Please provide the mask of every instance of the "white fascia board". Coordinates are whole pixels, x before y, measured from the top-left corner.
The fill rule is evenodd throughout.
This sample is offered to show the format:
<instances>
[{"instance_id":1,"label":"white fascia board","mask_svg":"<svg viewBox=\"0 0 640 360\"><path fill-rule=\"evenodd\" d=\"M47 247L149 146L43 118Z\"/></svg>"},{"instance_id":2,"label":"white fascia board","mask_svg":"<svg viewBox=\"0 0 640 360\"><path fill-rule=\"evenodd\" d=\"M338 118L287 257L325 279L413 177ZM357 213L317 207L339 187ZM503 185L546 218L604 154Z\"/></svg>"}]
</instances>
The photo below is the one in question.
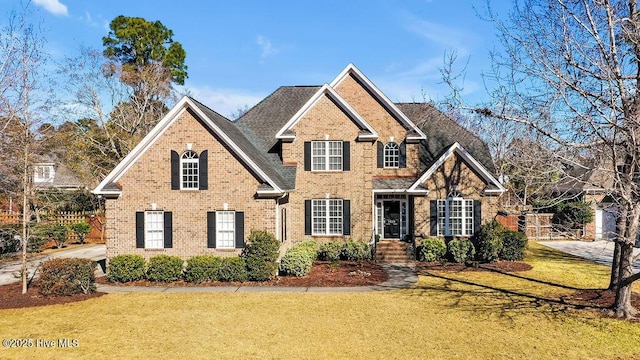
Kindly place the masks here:
<instances>
[{"instance_id":1,"label":"white fascia board","mask_svg":"<svg viewBox=\"0 0 640 360\"><path fill-rule=\"evenodd\" d=\"M352 63L350 63L330 84L331 87L335 88L347 78L349 74L354 74L377 98L381 102L387 106L387 108L394 116L408 127L415 130L419 136L410 138L420 140L426 140L427 136L403 113L399 109L391 100Z\"/></svg>"},{"instance_id":2,"label":"white fascia board","mask_svg":"<svg viewBox=\"0 0 640 360\"><path fill-rule=\"evenodd\" d=\"M489 192L505 192L506 190L489 172L458 143L456 142L411 186L409 190L416 190L417 186L418 186L431 177L438 168L443 165L446 160L455 153L461 156L466 163L468 164L482 176L484 180L495 185L499 189L486 191Z\"/></svg>"},{"instance_id":3,"label":"white fascia board","mask_svg":"<svg viewBox=\"0 0 640 360\"><path fill-rule=\"evenodd\" d=\"M365 121L363 117L352 107L336 92L334 88L327 84L325 84L308 100L276 134L276 139L289 140L295 139L295 135L284 135L285 132L295 126L299 120L301 120L312 107L325 95L326 95L333 99L342 109L364 128L371 132L372 136L378 137L378 134L372 126Z\"/></svg>"},{"instance_id":4,"label":"white fascia board","mask_svg":"<svg viewBox=\"0 0 640 360\"><path fill-rule=\"evenodd\" d=\"M221 137L224 142L232 148L234 152L240 156L249 166L253 170L264 180L268 182L274 189L281 192L281 190L252 159L251 159L212 121L203 113L199 107L195 104L185 95L147 135L143 139L114 169L94 190L95 193L103 193L102 188L111 182L117 182L124 173L133 165L170 126L188 107L196 113L215 133Z\"/></svg>"},{"instance_id":5,"label":"white fascia board","mask_svg":"<svg viewBox=\"0 0 640 360\"><path fill-rule=\"evenodd\" d=\"M403 189L375 189L371 191L375 194L394 193L414 194L415 195L427 195L429 192L429 190L423 190L415 189L417 190Z\"/></svg>"}]
</instances>

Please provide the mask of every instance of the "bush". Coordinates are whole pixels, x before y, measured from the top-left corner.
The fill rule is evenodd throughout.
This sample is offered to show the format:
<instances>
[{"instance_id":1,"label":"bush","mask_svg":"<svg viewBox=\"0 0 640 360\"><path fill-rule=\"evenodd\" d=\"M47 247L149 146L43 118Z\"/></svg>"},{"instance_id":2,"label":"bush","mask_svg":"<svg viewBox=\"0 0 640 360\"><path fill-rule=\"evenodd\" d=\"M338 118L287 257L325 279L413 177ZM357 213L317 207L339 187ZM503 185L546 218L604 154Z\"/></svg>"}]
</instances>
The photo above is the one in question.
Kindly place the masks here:
<instances>
[{"instance_id":1,"label":"bush","mask_svg":"<svg viewBox=\"0 0 640 360\"><path fill-rule=\"evenodd\" d=\"M75 223L71 225L70 224L70 228L74 233L81 244L84 244L86 236L90 231L90 229L91 229L89 224L85 222L81 222L79 223Z\"/></svg>"},{"instance_id":2,"label":"bush","mask_svg":"<svg viewBox=\"0 0 640 360\"><path fill-rule=\"evenodd\" d=\"M371 259L371 249L369 245L363 242L359 241L348 240L343 244L342 248L341 257L343 260L356 261L368 260Z\"/></svg>"},{"instance_id":3,"label":"bush","mask_svg":"<svg viewBox=\"0 0 640 360\"><path fill-rule=\"evenodd\" d=\"M241 256L245 262L247 270L248 279L254 281L264 281L268 280L275 275L278 268L276 261L278 257L280 243L273 234L263 230L252 230L249 236L247 244Z\"/></svg>"},{"instance_id":4,"label":"bush","mask_svg":"<svg viewBox=\"0 0 640 360\"><path fill-rule=\"evenodd\" d=\"M318 258L318 253L319 247L317 242L313 240L307 240L295 245L295 248L299 248L309 252L309 253L312 257L314 261Z\"/></svg>"},{"instance_id":5,"label":"bush","mask_svg":"<svg viewBox=\"0 0 640 360\"><path fill-rule=\"evenodd\" d=\"M419 251L419 261L430 262L444 260L447 249L445 242L441 239L437 238L429 238L422 240Z\"/></svg>"},{"instance_id":6,"label":"bush","mask_svg":"<svg viewBox=\"0 0 640 360\"><path fill-rule=\"evenodd\" d=\"M71 258L60 258L58 259L52 259L45 262L41 265L40 284L40 293L44 295L71 295L81 293L88 294L96 291L94 271L97 263L89 259Z\"/></svg>"},{"instance_id":7,"label":"bush","mask_svg":"<svg viewBox=\"0 0 640 360\"><path fill-rule=\"evenodd\" d=\"M502 241L502 235L505 230L504 227L494 220L494 221L482 225L475 237L476 249L477 250L476 255L478 261L485 262L494 262L498 260L503 246Z\"/></svg>"},{"instance_id":8,"label":"bush","mask_svg":"<svg viewBox=\"0 0 640 360\"><path fill-rule=\"evenodd\" d=\"M318 259L325 261L329 261L334 262L339 260L342 252L343 243L339 242L332 241L332 242L325 243L320 246L318 253Z\"/></svg>"},{"instance_id":9,"label":"bush","mask_svg":"<svg viewBox=\"0 0 640 360\"><path fill-rule=\"evenodd\" d=\"M176 256L170 256L162 254L150 258L147 268L146 274L146 278L151 281L160 282L170 282L178 280L182 277L183 265L184 263L182 259Z\"/></svg>"},{"instance_id":10,"label":"bush","mask_svg":"<svg viewBox=\"0 0 640 360\"><path fill-rule=\"evenodd\" d=\"M67 239L67 234L68 230L65 226L61 225L39 225L34 228L30 241L33 241L34 252L39 252L42 245L48 241L52 239L55 243L57 248L62 248Z\"/></svg>"},{"instance_id":11,"label":"bush","mask_svg":"<svg viewBox=\"0 0 640 360\"><path fill-rule=\"evenodd\" d=\"M311 270L313 263L317 256L318 251L316 241L308 240L297 245L287 250L280 263L280 270L283 275L293 275L299 277L307 275Z\"/></svg>"},{"instance_id":12,"label":"bush","mask_svg":"<svg viewBox=\"0 0 640 360\"><path fill-rule=\"evenodd\" d=\"M453 262L458 263L463 263L469 259L473 259L475 253L475 249L471 241L467 239L462 238L460 239L454 239L448 242L448 251L449 257Z\"/></svg>"},{"instance_id":13,"label":"bush","mask_svg":"<svg viewBox=\"0 0 640 360\"><path fill-rule=\"evenodd\" d=\"M118 255L110 259L107 274L107 280L111 282L129 282L144 279L145 275L145 259L139 255L130 255L125 254L121 255Z\"/></svg>"},{"instance_id":14,"label":"bush","mask_svg":"<svg viewBox=\"0 0 640 360\"><path fill-rule=\"evenodd\" d=\"M218 280L226 282L234 281L245 282L248 278L248 272L246 266L245 259L241 257L229 257L227 258L222 258L220 266L218 272Z\"/></svg>"},{"instance_id":15,"label":"bush","mask_svg":"<svg viewBox=\"0 0 640 360\"><path fill-rule=\"evenodd\" d=\"M525 234L511 230L505 229L502 234L502 242L503 246L499 253L499 258L502 260L515 261L524 259L525 254L525 250L527 246L527 238Z\"/></svg>"},{"instance_id":16,"label":"bush","mask_svg":"<svg viewBox=\"0 0 640 360\"><path fill-rule=\"evenodd\" d=\"M15 252L19 250L21 244L19 230L19 225L6 225L1 227L0 228L0 255Z\"/></svg>"},{"instance_id":17,"label":"bush","mask_svg":"<svg viewBox=\"0 0 640 360\"><path fill-rule=\"evenodd\" d=\"M187 260L187 264L183 276L185 281L189 282L198 283L209 281L218 281L218 273L222 259L212 255L201 255L199 256L195 256Z\"/></svg>"}]
</instances>

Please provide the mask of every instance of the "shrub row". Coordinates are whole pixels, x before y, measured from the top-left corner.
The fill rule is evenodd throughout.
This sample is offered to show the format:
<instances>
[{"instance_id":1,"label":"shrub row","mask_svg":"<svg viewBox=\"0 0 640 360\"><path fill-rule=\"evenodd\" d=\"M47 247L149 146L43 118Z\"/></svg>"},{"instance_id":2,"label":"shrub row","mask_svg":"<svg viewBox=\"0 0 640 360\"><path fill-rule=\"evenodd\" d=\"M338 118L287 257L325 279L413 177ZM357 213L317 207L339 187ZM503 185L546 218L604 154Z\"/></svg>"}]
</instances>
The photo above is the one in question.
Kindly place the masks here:
<instances>
[{"instance_id":1,"label":"shrub row","mask_svg":"<svg viewBox=\"0 0 640 360\"><path fill-rule=\"evenodd\" d=\"M46 295L71 295L81 293L88 294L96 291L94 271L97 263L89 259L71 258L60 258L58 259L51 259L43 263L41 268L39 289L41 294Z\"/></svg>"},{"instance_id":2,"label":"shrub row","mask_svg":"<svg viewBox=\"0 0 640 360\"><path fill-rule=\"evenodd\" d=\"M316 259L318 254L318 246L316 242L312 240L307 240L287 250L280 263L280 272L284 275L291 275L299 277L307 275L311 270L313 263Z\"/></svg>"},{"instance_id":3,"label":"shrub row","mask_svg":"<svg viewBox=\"0 0 640 360\"><path fill-rule=\"evenodd\" d=\"M472 240L461 238L452 239L447 243L442 239L434 238L430 238L423 240L417 250L418 256L418 260L427 262L438 261L451 261L459 263L474 259L481 262L494 262L498 260L505 260L509 261L522 260L527 244L527 237L522 233L510 230L505 228L496 221L481 226L480 230Z\"/></svg>"},{"instance_id":4,"label":"shrub row","mask_svg":"<svg viewBox=\"0 0 640 360\"><path fill-rule=\"evenodd\" d=\"M356 261L371 260L371 247L365 242L349 240L345 242L338 241L326 243L320 246L318 253L318 259L325 261L334 261L343 260Z\"/></svg>"}]
</instances>

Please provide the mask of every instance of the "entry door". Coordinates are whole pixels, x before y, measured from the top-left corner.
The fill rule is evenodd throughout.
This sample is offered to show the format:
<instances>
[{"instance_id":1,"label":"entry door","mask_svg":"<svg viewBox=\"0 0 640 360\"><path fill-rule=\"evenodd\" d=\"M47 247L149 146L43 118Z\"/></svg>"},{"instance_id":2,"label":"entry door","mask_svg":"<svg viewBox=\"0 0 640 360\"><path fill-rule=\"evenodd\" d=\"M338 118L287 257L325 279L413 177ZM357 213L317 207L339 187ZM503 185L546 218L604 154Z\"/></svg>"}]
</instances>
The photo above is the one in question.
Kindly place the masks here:
<instances>
[{"instance_id":1,"label":"entry door","mask_svg":"<svg viewBox=\"0 0 640 360\"><path fill-rule=\"evenodd\" d=\"M383 237L387 239L393 238L400 239L400 201L384 201L383 205L384 207L384 232Z\"/></svg>"}]
</instances>

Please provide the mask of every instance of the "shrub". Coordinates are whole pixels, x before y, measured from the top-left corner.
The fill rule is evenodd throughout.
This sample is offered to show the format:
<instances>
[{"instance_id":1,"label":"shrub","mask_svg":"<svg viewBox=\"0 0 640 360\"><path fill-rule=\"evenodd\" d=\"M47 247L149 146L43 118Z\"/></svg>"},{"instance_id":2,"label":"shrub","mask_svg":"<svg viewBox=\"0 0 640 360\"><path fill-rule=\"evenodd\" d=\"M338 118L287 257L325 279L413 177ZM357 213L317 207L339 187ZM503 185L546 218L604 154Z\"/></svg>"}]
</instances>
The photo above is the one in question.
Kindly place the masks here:
<instances>
[{"instance_id":1,"label":"shrub","mask_svg":"<svg viewBox=\"0 0 640 360\"><path fill-rule=\"evenodd\" d=\"M511 261L520 260L524 259L525 254L525 250L527 246L527 238L525 234L511 230L505 229L502 234L502 243L503 245L499 253L499 258L502 260L506 260Z\"/></svg>"},{"instance_id":2,"label":"shrub","mask_svg":"<svg viewBox=\"0 0 640 360\"><path fill-rule=\"evenodd\" d=\"M212 255L201 255L199 256L195 256L187 260L187 264L183 276L186 282L200 283L207 281L218 281L218 273L222 259Z\"/></svg>"},{"instance_id":3,"label":"shrub","mask_svg":"<svg viewBox=\"0 0 640 360\"><path fill-rule=\"evenodd\" d=\"M313 263L317 256L318 251L316 241L308 240L297 245L287 250L280 263L280 271L285 275L293 275L299 277L307 275L311 270Z\"/></svg>"},{"instance_id":4,"label":"shrub","mask_svg":"<svg viewBox=\"0 0 640 360\"><path fill-rule=\"evenodd\" d=\"M444 240L437 238L429 238L422 240L419 252L419 261L431 262L435 261L444 260L447 248L445 244Z\"/></svg>"},{"instance_id":5,"label":"shrub","mask_svg":"<svg viewBox=\"0 0 640 360\"><path fill-rule=\"evenodd\" d=\"M343 260L356 261L368 260L371 259L371 249L369 245L363 242L359 241L348 240L343 244L342 248L341 257Z\"/></svg>"},{"instance_id":6,"label":"shrub","mask_svg":"<svg viewBox=\"0 0 640 360\"><path fill-rule=\"evenodd\" d=\"M248 279L254 281L266 281L276 274L278 267L276 261L278 257L280 244L273 234L263 230L252 230L248 238L248 242L241 256L244 260L247 268Z\"/></svg>"},{"instance_id":7,"label":"shrub","mask_svg":"<svg viewBox=\"0 0 640 360\"><path fill-rule=\"evenodd\" d=\"M46 233L45 229L48 225L37 224L39 225L33 225L29 230L28 240L27 245L27 251L30 253L37 253L41 252L44 245L49 239Z\"/></svg>"},{"instance_id":8,"label":"shrub","mask_svg":"<svg viewBox=\"0 0 640 360\"><path fill-rule=\"evenodd\" d=\"M295 245L295 248L299 248L309 252L309 253L312 257L314 261L318 258L318 253L319 247L317 242L313 240L307 240Z\"/></svg>"},{"instance_id":9,"label":"shrub","mask_svg":"<svg viewBox=\"0 0 640 360\"><path fill-rule=\"evenodd\" d=\"M502 249L502 235L504 231L504 227L494 220L494 221L482 225L475 237L476 249L477 250L476 255L478 261L485 262L493 262L498 261L500 252Z\"/></svg>"},{"instance_id":10,"label":"shrub","mask_svg":"<svg viewBox=\"0 0 640 360\"><path fill-rule=\"evenodd\" d=\"M40 286L40 293L44 295L69 295L81 293L88 294L96 291L94 271L97 263L89 259L71 258L59 258L48 260L41 265Z\"/></svg>"},{"instance_id":11,"label":"shrub","mask_svg":"<svg viewBox=\"0 0 640 360\"><path fill-rule=\"evenodd\" d=\"M458 263L463 263L469 259L473 259L475 253L475 249L471 241L467 239L462 238L460 239L454 239L448 242L448 251L449 257L453 262Z\"/></svg>"},{"instance_id":12,"label":"shrub","mask_svg":"<svg viewBox=\"0 0 640 360\"><path fill-rule=\"evenodd\" d=\"M0 254L4 254L11 253L18 251L21 243L20 239L19 230L19 226L15 225L6 225L1 227L0 228Z\"/></svg>"},{"instance_id":13,"label":"shrub","mask_svg":"<svg viewBox=\"0 0 640 360\"><path fill-rule=\"evenodd\" d=\"M318 258L321 260L334 262L339 260L342 252L343 243L339 242L332 241L332 242L325 243L320 246L318 253Z\"/></svg>"},{"instance_id":14,"label":"shrub","mask_svg":"<svg viewBox=\"0 0 640 360\"><path fill-rule=\"evenodd\" d=\"M145 275L145 259L139 255L132 255L124 254L122 255L118 255L110 259L107 274L107 280L111 282L129 282L144 279Z\"/></svg>"},{"instance_id":15,"label":"shrub","mask_svg":"<svg viewBox=\"0 0 640 360\"><path fill-rule=\"evenodd\" d=\"M79 223L75 223L71 225L70 224L70 228L74 233L78 239L81 244L84 244L85 239L87 234L89 233L91 228L89 224L85 222L81 222Z\"/></svg>"},{"instance_id":16,"label":"shrub","mask_svg":"<svg viewBox=\"0 0 640 360\"><path fill-rule=\"evenodd\" d=\"M248 272L246 266L245 259L241 257L229 257L227 258L222 258L218 272L218 280L226 282L235 281L245 282L248 278Z\"/></svg>"},{"instance_id":17,"label":"shrub","mask_svg":"<svg viewBox=\"0 0 640 360\"><path fill-rule=\"evenodd\" d=\"M175 281L181 278L183 269L183 260L176 256L170 256L162 254L162 255L153 256L149 260L146 273L146 278L151 281L162 282L170 282Z\"/></svg>"},{"instance_id":18,"label":"shrub","mask_svg":"<svg viewBox=\"0 0 640 360\"><path fill-rule=\"evenodd\" d=\"M52 239L55 243L57 248L62 248L67 239L67 233L68 229L62 225L40 225L36 227L35 226L31 239L33 242L35 252L41 251L35 249L36 245L39 249L44 243Z\"/></svg>"}]
</instances>

